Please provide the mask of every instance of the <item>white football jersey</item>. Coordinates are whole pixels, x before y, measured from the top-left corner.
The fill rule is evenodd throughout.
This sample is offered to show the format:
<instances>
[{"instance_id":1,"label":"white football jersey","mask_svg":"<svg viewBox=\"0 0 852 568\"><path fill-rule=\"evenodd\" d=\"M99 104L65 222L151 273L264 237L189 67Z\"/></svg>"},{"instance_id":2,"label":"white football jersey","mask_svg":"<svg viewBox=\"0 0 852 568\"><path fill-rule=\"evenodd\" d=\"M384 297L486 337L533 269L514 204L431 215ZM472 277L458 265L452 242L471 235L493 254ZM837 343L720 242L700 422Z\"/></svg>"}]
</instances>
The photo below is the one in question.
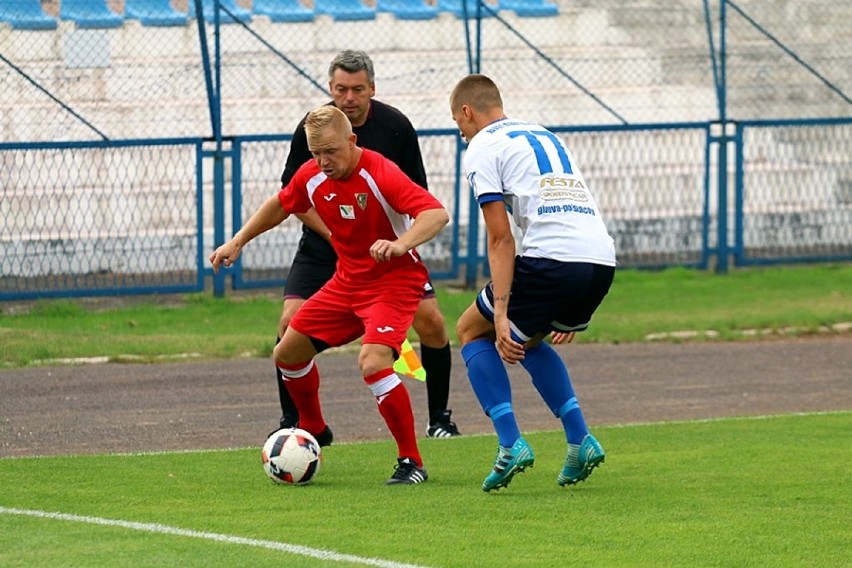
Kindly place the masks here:
<instances>
[{"instance_id":1,"label":"white football jersey","mask_svg":"<svg viewBox=\"0 0 852 568\"><path fill-rule=\"evenodd\" d=\"M480 205L489 201L502 200L514 222L520 230L519 254L531 257L547 258L565 262L587 262L611 266L616 264L614 242L608 233L597 204L572 156L561 138L540 125L503 118L477 133L470 142L464 158L464 164L468 181Z\"/></svg>"}]
</instances>

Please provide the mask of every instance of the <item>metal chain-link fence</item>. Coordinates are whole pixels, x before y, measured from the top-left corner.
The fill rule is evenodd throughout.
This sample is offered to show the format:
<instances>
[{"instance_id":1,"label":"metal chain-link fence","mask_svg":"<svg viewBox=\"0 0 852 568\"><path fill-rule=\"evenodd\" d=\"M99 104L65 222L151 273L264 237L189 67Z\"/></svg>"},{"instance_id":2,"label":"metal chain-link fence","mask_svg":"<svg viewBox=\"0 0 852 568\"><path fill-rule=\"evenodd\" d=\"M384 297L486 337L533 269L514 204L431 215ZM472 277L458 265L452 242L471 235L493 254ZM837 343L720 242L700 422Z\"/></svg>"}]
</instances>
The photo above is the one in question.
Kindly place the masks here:
<instances>
[{"instance_id":1,"label":"metal chain-link fence","mask_svg":"<svg viewBox=\"0 0 852 568\"><path fill-rule=\"evenodd\" d=\"M199 238L201 223L197 185L200 148L194 144L162 144L147 141L136 144L107 145L98 142L77 144L65 147L6 150L1 152L3 198L0 202L0 248L2 252L0 294L33 291L42 296L61 295L70 290L90 294L107 293L111 290L144 291L154 288L165 291L186 291L200 287L197 267L202 244Z\"/></svg>"},{"instance_id":2,"label":"metal chain-link fence","mask_svg":"<svg viewBox=\"0 0 852 568\"><path fill-rule=\"evenodd\" d=\"M482 235L476 244L477 216L458 172L461 145L447 106L451 87L467 72L486 72L501 86L509 116L549 125L566 137L607 216L623 266L726 263L729 252L737 262L852 258L852 230L847 226L852 110L852 4L844 0L677 0L663 4L648 0L335 0L1 0L0 11L0 298L71 293L116 293L177 285L201 287L208 270L203 258L276 188L293 129L305 112L327 101L328 64L343 49L367 50L376 66L376 97L402 110L419 130L430 187L454 214L450 228L423 252L435 274L455 279L461 265L475 271L482 258ZM234 281L259 284L285 278L299 229L293 225L266 235L243 259ZM802 246L790 206L808 211L806 226L825 226ZM783 196L788 180L800 188L795 206ZM159 246L157 254L135 254Z\"/></svg>"}]
</instances>

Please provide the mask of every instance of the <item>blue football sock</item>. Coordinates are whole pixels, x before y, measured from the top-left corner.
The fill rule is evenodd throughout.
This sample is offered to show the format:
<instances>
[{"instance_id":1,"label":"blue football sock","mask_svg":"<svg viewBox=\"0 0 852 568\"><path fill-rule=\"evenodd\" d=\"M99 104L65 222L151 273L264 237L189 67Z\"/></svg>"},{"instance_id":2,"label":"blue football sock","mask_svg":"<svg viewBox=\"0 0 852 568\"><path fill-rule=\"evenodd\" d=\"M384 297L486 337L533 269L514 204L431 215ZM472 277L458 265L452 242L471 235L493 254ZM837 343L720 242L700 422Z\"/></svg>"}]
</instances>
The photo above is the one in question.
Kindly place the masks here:
<instances>
[{"instance_id":1,"label":"blue football sock","mask_svg":"<svg viewBox=\"0 0 852 568\"><path fill-rule=\"evenodd\" d=\"M566 366L556 351L549 345L541 342L537 347L526 350L525 358L521 362L532 378L532 383L555 416L559 417L562 422L568 443L579 444L588 433L588 429L574 392Z\"/></svg>"},{"instance_id":2,"label":"blue football sock","mask_svg":"<svg viewBox=\"0 0 852 568\"><path fill-rule=\"evenodd\" d=\"M510 449L513 445L521 436L513 410L511 402L503 402L489 409L486 413L491 419L498 437L498 441L499 445Z\"/></svg>"},{"instance_id":3,"label":"blue football sock","mask_svg":"<svg viewBox=\"0 0 852 568\"><path fill-rule=\"evenodd\" d=\"M478 339L462 347L461 353L465 363L470 384L486 415L491 418L501 446L511 447L521 435L512 408L512 397L510 379L493 341L486 339Z\"/></svg>"}]
</instances>

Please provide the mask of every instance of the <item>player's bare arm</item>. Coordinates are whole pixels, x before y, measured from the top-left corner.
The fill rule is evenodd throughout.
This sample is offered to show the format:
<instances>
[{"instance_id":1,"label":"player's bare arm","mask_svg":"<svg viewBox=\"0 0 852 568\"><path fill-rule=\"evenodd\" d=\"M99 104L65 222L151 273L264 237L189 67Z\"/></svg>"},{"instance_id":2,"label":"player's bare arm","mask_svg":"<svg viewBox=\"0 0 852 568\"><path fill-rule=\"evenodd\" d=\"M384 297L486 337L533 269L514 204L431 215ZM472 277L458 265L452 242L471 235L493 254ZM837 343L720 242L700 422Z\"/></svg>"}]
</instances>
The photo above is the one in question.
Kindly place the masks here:
<instances>
[{"instance_id":1,"label":"player's bare arm","mask_svg":"<svg viewBox=\"0 0 852 568\"><path fill-rule=\"evenodd\" d=\"M491 273L494 299L494 322L496 338L496 345L502 359L513 365L524 358L524 346L511 338L510 322L507 313L513 279L515 260L515 242L503 201L492 201L481 205L488 235L488 256Z\"/></svg>"},{"instance_id":2,"label":"player's bare arm","mask_svg":"<svg viewBox=\"0 0 852 568\"><path fill-rule=\"evenodd\" d=\"M318 234L322 236L325 240L330 242L331 231L322 220L314 208L310 208L307 212L294 215L305 225Z\"/></svg>"},{"instance_id":3,"label":"player's bare arm","mask_svg":"<svg viewBox=\"0 0 852 568\"><path fill-rule=\"evenodd\" d=\"M289 215L281 206L277 195L273 195L265 201L246 223L230 240L219 247L212 253L209 259L213 267L214 273L217 273L220 266L231 267L238 257L243 247L257 236L283 222Z\"/></svg>"},{"instance_id":4,"label":"player's bare arm","mask_svg":"<svg viewBox=\"0 0 852 568\"><path fill-rule=\"evenodd\" d=\"M449 216L445 208L439 208L426 210L417 215L409 229L395 241L378 239L370 248L370 253L374 260L381 262L404 255L413 248L434 238L449 221Z\"/></svg>"}]
</instances>

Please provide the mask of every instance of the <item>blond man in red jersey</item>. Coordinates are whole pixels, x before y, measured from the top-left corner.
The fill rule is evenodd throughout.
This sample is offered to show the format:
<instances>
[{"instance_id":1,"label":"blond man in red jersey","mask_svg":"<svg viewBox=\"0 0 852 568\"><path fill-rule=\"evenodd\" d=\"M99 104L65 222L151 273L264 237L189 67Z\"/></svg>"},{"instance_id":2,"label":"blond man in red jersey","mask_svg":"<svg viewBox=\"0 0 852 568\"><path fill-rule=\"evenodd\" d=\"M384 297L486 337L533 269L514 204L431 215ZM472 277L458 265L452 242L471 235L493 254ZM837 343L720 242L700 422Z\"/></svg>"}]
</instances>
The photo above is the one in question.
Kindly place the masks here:
<instances>
[{"instance_id":1,"label":"blond man in red jersey","mask_svg":"<svg viewBox=\"0 0 852 568\"><path fill-rule=\"evenodd\" d=\"M287 382L287 389L299 411L301 427L319 437L328 427L321 410L318 392L320 375L313 357L327 348L342 345L363 336L357 363L398 446L397 466L387 484L417 484L428 478L416 441L414 417L408 392L392 367L421 300L428 273L414 248L436 236L450 219L441 203L426 191L411 191L418 187L394 163L375 152L358 147L348 117L336 107L327 105L310 112L304 124L313 160L306 162L278 194L269 198L230 241L218 248L209 258L215 270L232 264L249 241L293 215L314 209L327 228L339 261L333 278L300 308L274 351L274 358Z\"/></svg>"}]
</instances>

